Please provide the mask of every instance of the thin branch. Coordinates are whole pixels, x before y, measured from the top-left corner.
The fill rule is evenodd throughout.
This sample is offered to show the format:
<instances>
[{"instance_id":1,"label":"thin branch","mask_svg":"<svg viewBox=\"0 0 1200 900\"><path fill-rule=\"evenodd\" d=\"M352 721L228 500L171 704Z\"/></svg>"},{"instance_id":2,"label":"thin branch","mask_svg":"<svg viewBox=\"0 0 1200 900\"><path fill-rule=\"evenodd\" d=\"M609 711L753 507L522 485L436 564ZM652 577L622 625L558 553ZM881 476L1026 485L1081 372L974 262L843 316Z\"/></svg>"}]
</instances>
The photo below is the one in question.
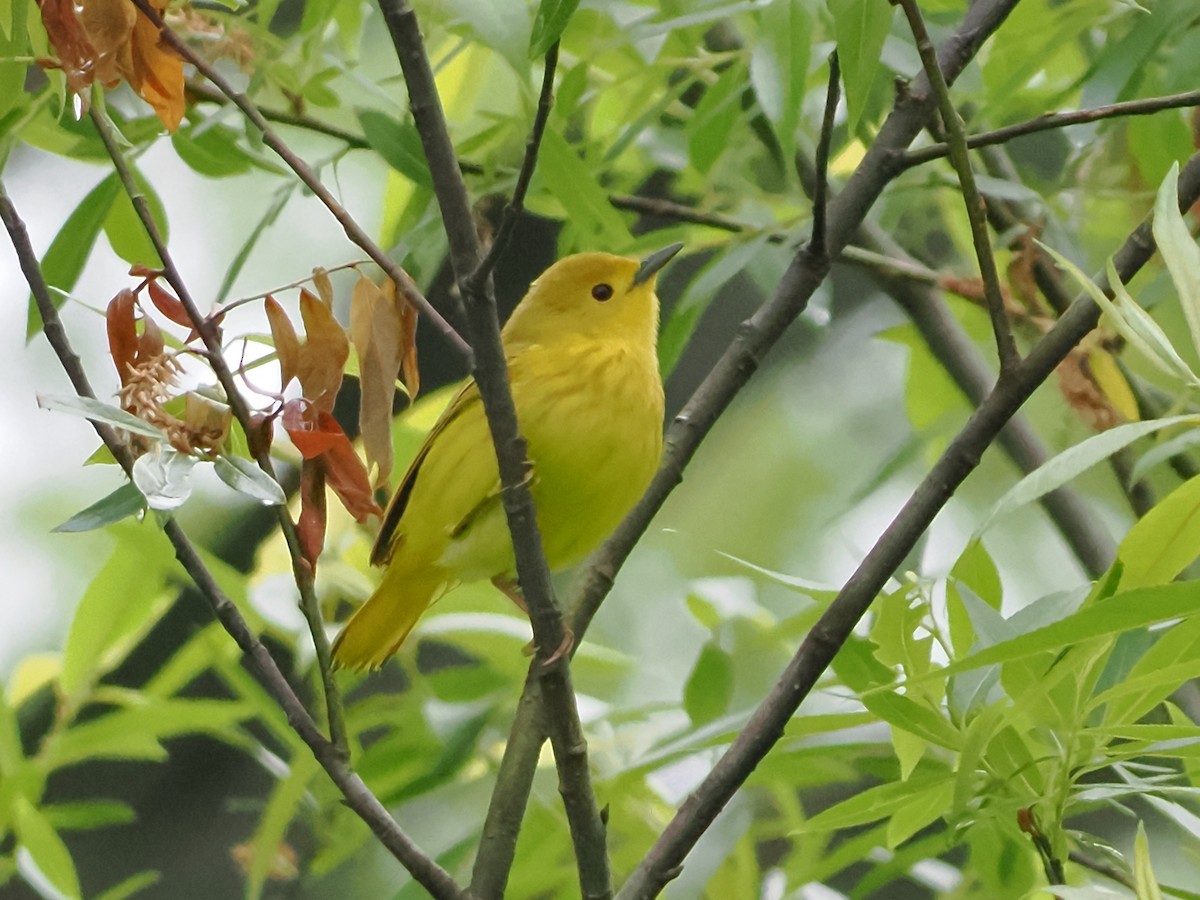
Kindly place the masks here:
<instances>
[{"instance_id":1,"label":"thin branch","mask_svg":"<svg viewBox=\"0 0 1200 900\"><path fill-rule=\"evenodd\" d=\"M1046 113L1034 119L991 131L969 136L966 145L971 149L1006 143L1015 138L1034 133L1113 118L1148 115L1171 109L1194 107L1200 105L1200 91L1192 91L1126 102L1070 112ZM906 151L899 164L904 170L932 160L948 156L950 151L947 143L938 143L921 149Z\"/></svg>"},{"instance_id":2,"label":"thin branch","mask_svg":"<svg viewBox=\"0 0 1200 900\"><path fill-rule=\"evenodd\" d=\"M290 725L344 795L347 805L364 820L384 845L432 896L452 900L465 896L449 875L410 840L348 764L337 747L323 736L267 650L214 579L176 519L168 519L163 530L174 547L176 556L213 610L218 620L244 653L248 666L285 713ZM43 331L78 395L95 398L81 361L70 344L54 304L23 222L0 181L0 213L43 322ZM128 477L132 470L133 458L127 443L111 428L98 422L92 425Z\"/></svg>"},{"instance_id":3,"label":"thin branch","mask_svg":"<svg viewBox=\"0 0 1200 900\"><path fill-rule=\"evenodd\" d=\"M487 254L470 276L469 290L474 293L483 292L497 262L506 248L521 212L524 208L524 201L535 169L541 142L553 103L553 84L558 61L559 44L556 40L545 54L543 78L534 120L527 143L523 160L510 201L506 204L500 226Z\"/></svg>"},{"instance_id":4,"label":"thin branch","mask_svg":"<svg viewBox=\"0 0 1200 900\"><path fill-rule=\"evenodd\" d=\"M942 75L934 48L916 0L892 0L901 6L908 20L924 70L936 97L947 134L950 158L958 175L983 283L987 307L994 331L1002 375L1018 362L1019 357L1005 310L998 274L988 232L985 203L978 190L967 150L965 126L950 96L948 85Z\"/></svg>"},{"instance_id":5,"label":"thin branch","mask_svg":"<svg viewBox=\"0 0 1200 900\"><path fill-rule=\"evenodd\" d=\"M825 244L828 189L828 164L836 113L840 92L840 69L837 51L835 50L829 55L829 74L823 119L815 155L816 169L816 181L812 200L813 204L813 220L811 236L811 248L814 255L823 256L827 253Z\"/></svg>"},{"instance_id":6,"label":"thin branch","mask_svg":"<svg viewBox=\"0 0 1200 900\"><path fill-rule=\"evenodd\" d=\"M449 344L466 359L470 359L471 347L425 298L413 290L412 280L370 237L324 185L312 170L275 133L264 116L248 98L239 92L206 60L194 51L168 26L147 0L129 0L159 29L161 41L194 67L240 109L262 135L263 139L325 206L342 226L349 239L364 251L396 285L405 300L420 310Z\"/></svg>"},{"instance_id":7,"label":"thin branch","mask_svg":"<svg viewBox=\"0 0 1200 900\"><path fill-rule=\"evenodd\" d=\"M811 630L769 694L699 787L690 795L618 896L624 899L654 897L679 868L699 837L783 733L783 728L815 684L878 593L967 475L975 469L984 451L1016 411L1099 320L1099 308L1082 292L1061 318L1018 366L1005 375L949 446ZM1123 281L1127 281L1151 258L1155 248L1148 220L1138 227L1115 255L1114 264ZM1200 199L1200 154L1194 155L1180 174L1179 203L1185 209Z\"/></svg>"},{"instance_id":8,"label":"thin branch","mask_svg":"<svg viewBox=\"0 0 1200 900\"><path fill-rule=\"evenodd\" d=\"M577 582L570 607L573 632L581 637L611 587L618 571L673 488L681 482L684 469L713 425L756 370L759 362L803 310L827 273L828 259L817 259L801 248L768 301L740 327L732 343L668 429L663 461L640 501L585 566ZM920 131L935 105L924 77L920 77L882 125L877 138L839 195L828 206L826 245L829 256L837 257L881 193L895 175L894 161ZM948 78L956 77L1016 4L1017 0L984 0L971 5L953 36L943 46L940 57ZM511 799L503 808L489 808L488 825L506 836L487 847L496 854L489 864L508 872L513 857L501 858L505 849L515 846L525 802ZM509 798L526 798L533 782L515 785L497 785L496 793ZM512 730L539 728L536 719L521 706ZM540 742L522 741L518 751L512 743L506 752L535 753ZM502 766L501 772L511 772L515 778L528 776L529 765Z\"/></svg>"},{"instance_id":9,"label":"thin branch","mask_svg":"<svg viewBox=\"0 0 1200 900\"><path fill-rule=\"evenodd\" d=\"M106 114L97 102L91 108L91 119L112 161L115 171L163 265L164 275L173 288L207 350L207 360L223 389L233 414L248 436L256 434L250 410L225 360L220 339L211 321L201 314L158 228L145 197L136 183ZM294 579L300 594L300 606L308 624L315 648L324 691L331 740L348 757L348 746L339 688L332 673L330 648L315 591L313 569L304 559L295 524L286 504L275 505L276 514L290 553ZM268 448L251 439L251 449L260 468L273 480L277 478Z\"/></svg>"},{"instance_id":10,"label":"thin branch","mask_svg":"<svg viewBox=\"0 0 1200 900\"><path fill-rule=\"evenodd\" d=\"M392 37L409 92L410 106L423 146L448 239L452 265L463 296L475 359L474 376L482 399L497 456L504 507L513 542L518 578L527 604L538 650L535 659L564 803L575 848L581 891L585 898L608 898L612 892L604 826L591 783L586 746L570 676L569 656L561 651L572 639L555 601L528 482L529 469L525 443L520 433L512 399L490 278L476 286L472 277L480 265L480 249L470 207L415 13L405 0L380 0L380 6ZM542 89L548 103L553 71L549 72ZM527 163L532 166L533 153L526 153ZM530 144L536 151L536 142L531 134Z\"/></svg>"},{"instance_id":11,"label":"thin branch","mask_svg":"<svg viewBox=\"0 0 1200 900\"><path fill-rule=\"evenodd\" d=\"M1135 880L1118 868L1094 859L1078 850L1073 849L1068 852L1068 859L1075 864L1112 880L1131 890L1136 890Z\"/></svg>"}]
</instances>

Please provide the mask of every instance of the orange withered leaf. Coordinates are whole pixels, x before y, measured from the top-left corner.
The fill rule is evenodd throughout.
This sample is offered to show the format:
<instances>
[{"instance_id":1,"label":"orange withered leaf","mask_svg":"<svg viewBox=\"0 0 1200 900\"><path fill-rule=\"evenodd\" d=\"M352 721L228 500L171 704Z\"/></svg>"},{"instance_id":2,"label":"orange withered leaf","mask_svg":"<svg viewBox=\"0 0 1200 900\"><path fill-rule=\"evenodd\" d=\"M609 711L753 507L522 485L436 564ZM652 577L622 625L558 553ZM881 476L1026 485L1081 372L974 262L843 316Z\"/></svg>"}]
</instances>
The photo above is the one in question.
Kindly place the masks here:
<instances>
[{"instance_id":1,"label":"orange withered leaf","mask_svg":"<svg viewBox=\"0 0 1200 900\"><path fill-rule=\"evenodd\" d=\"M303 399L294 399L284 404L281 420L283 427L305 460L304 465L314 462L320 462L323 480L337 495L347 510L359 521L382 512L374 499L366 467L356 453L350 440L330 412L318 409Z\"/></svg>"},{"instance_id":2,"label":"orange withered leaf","mask_svg":"<svg viewBox=\"0 0 1200 900\"><path fill-rule=\"evenodd\" d=\"M156 280L152 279L147 282L147 291L154 306L172 322L178 325L192 329L194 325L184 306L180 300L160 286Z\"/></svg>"},{"instance_id":3,"label":"orange withered leaf","mask_svg":"<svg viewBox=\"0 0 1200 900\"><path fill-rule=\"evenodd\" d=\"M401 320L401 378L408 392L410 402L414 401L419 391L420 381L416 343L416 333L419 320L419 314L416 306L400 298L396 284L387 278L382 286L385 294L398 310Z\"/></svg>"},{"instance_id":4,"label":"orange withered leaf","mask_svg":"<svg viewBox=\"0 0 1200 900\"><path fill-rule=\"evenodd\" d=\"M331 449L337 442L339 433L345 437L339 426L336 433L323 430L318 410L309 402L303 399L293 399L284 403L280 420L284 429L305 460L314 459Z\"/></svg>"},{"instance_id":5,"label":"orange withered leaf","mask_svg":"<svg viewBox=\"0 0 1200 900\"><path fill-rule=\"evenodd\" d=\"M280 304L269 294L265 299L265 308L276 352L280 365L281 391L296 375L299 367L300 351L300 344L294 328Z\"/></svg>"},{"instance_id":6,"label":"orange withered leaf","mask_svg":"<svg viewBox=\"0 0 1200 900\"><path fill-rule=\"evenodd\" d=\"M79 20L96 53L96 77L107 87L115 86L120 78L118 59L120 54L129 41L139 12L128 0L80 0L77 7Z\"/></svg>"},{"instance_id":7,"label":"orange withered leaf","mask_svg":"<svg viewBox=\"0 0 1200 900\"><path fill-rule=\"evenodd\" d=\"M300 308L306 334L306 342L301 351L296 374L302 386L304 396L326 411L331 410L342 381L344 367L349 355L349 342L345 331L334 317L331 308L310 291L300 289Z\"/></svg>"},{"instance_id":8,"label":"orange withered leaf","mask_svg":"<svg viewBox=\"0 0 1200 900\"><path fill-rule=\"evenodd\" d=\"M361 392L359 423L368 469L375 468L375 485L385 484L393 466L391 429L392 411L397 376L401 361L402 322L399 311L393 301L369 278L361 276L352 290L350 314L350 336L358 356Z\"/></svg>"},{"instance_id":9,"label":"orange withered leaf","mask_svg":"<svg viewBox=\"0 0 1200 900\"><path fill-rule=\"evenodd\" d=\"M88 91L95 77L97 53L76 13L72 0L39 0L41 16L51 46L58 57L56 63L50 63L62 69L66 78L68 89L79 98L82 112L88 107Z\"/></svg>"},{"instance_id":10,"label":"orange withered leaf","mask_svg":"<svg viewBox=\"0 0 1200 900\"><path fill-rule=\"evenodd\" d=\"M131 368L137 359L139 344L135 316L135 296L130 289L122 289L109 303L106 312L106 327L111 357L118 372L122 386L127 383L131 375Z\"/></svg>"},{"instance_id":11,"label":"orange withered leaf","mask_svg":"<svg viewBox=\"0 0 1200 900\"><path fill-rule=\"evenodd\" d=\"M183 61L171 48L162 42L159 30L146 15L138 11L131 37L119 55L117 61L119 69L135 92L154 109L160 120L169 131L174 131L181 121L185 106ZM168 3L151 0L151 4L162 16Z\"/></svg>"}]
</instances>

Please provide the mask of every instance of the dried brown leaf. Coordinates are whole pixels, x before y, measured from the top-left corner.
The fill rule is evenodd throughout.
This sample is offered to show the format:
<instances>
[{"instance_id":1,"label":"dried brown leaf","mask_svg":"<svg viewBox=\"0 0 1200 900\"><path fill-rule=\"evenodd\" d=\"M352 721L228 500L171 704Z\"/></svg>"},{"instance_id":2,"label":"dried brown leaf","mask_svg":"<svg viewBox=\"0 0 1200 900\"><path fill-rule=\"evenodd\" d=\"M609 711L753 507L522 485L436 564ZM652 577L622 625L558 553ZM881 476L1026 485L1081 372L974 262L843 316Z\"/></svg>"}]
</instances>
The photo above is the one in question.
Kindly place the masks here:
<instances>
[{"instance_id":1,"label":"dried brown leaf","mask_svg":"<svg viewBox=\"0 0 1200 900\"><path fill-rule=\"evenodd\" d=\"M109 303L106 312L106 326L110 352L123 386L128 383L131 376L131 368L138 357L139 339L136 327L135 313L136 297L130 289L123 289Z\"/></svg>"},{"instance_id":2,"label":"dried brown leaf","mask_svg":"<svg viewBox=\"0 0 1200 900\"><path fill-rule=\"evenodd\" d=\"M368 470L375 470L374 485L385 484L393 466L391 429L392 409L400 360L402 323L396 306L375 283L362 275L352 290L350 316L350 335L359 359L361 393L359 421Z\"/></svg>"},{"instance_id":3,"label":"dried brown leaf","mask_svg":"<svg viewBox=\"0 0 1200 900\"><path fill-rule=\"evenodd\" d=\"M301 509L297 524L297 530L302 556L314 571L323 546L326 524L325 469L323 458L305 459L301 468L300 490Z\"/></svg>"},{"instance_id":4,"label":"dried brown leaf","mask_svg":"<svg viewBox=\"0 0 1200 900\"><path fill-rule=\"evenodd\" d=\"M334 295L332 283L327 270L321 267L315 267L312 271L312 280L318 296L327 306L332 307L334 299Z\"/></svg>"},{"instance_id":5,"label":"dried brown leaf","mask_svg":"<svg viewBox=\"0 0 1200 900\"><path fill-rule=\"evenodd\" d=\"M301 352L296 374L302 386L304 396L325 411L331 410L342 381L344 367L349 355L349 341L344 330L334 317L330 307L309 291L300 289L300 308L306 334L306 342Z\"/></svg>"},{"instance_id":6,"label":"dried brown leaf","mask_svg":"<svg viewBox=\"0 0 1200 900\"><path fill-rule=\"evenodd\" d=\"M300 359L300 344L294 327L280 304L269 294L265 299L265 308L280 368L281 390L285 389L298 371Z\"/></svg>"}]
</instances>

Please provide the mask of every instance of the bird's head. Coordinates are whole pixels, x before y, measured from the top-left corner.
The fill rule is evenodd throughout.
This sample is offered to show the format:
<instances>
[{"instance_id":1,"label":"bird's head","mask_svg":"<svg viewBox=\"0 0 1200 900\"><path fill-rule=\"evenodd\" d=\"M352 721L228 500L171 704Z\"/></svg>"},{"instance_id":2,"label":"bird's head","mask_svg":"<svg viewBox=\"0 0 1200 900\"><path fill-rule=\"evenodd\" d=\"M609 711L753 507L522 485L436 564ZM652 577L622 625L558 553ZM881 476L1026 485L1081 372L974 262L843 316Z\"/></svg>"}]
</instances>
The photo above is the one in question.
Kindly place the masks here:
<instances>
[{"instance_id":1,"label":"bird's head","mask_svg":"<svg viewBox=\"0 0 1200 900\"><path fill-rule=\"evenodd\" d=\"M674 244L641 260L597 252L573 255L556 262L536 279L504 328L504 341L510 351L522 345L551 343L558 339L577 335L654 343L657 331L659 308L655 287L658 272L682 248L682 244Z\"/></svg>"}]
</instances>

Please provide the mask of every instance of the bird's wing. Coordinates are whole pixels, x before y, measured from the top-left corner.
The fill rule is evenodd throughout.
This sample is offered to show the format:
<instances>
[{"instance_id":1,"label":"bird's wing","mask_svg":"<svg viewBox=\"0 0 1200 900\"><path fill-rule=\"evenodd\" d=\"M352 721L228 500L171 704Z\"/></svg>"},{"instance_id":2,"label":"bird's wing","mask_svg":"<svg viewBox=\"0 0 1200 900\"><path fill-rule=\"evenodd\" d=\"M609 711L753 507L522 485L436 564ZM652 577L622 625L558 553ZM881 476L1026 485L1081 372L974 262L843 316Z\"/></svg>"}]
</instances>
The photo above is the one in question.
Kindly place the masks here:
<instances>
[{"instance_id":1,"label":"bird's wing","mask_svg":"<svg viewBox=\"0 0 1200 900\"><path fill-rule=\"evenodd\" d=\"M482 402L475 379L468 379L450 402L426 437L399 485L388 506L371 552L370 562L374 565L383 565L389 560L395 547L396 529L406 509L421 468L438 439L452 423L463 418L483 417Z\"/></svg>"}]
</instances>

